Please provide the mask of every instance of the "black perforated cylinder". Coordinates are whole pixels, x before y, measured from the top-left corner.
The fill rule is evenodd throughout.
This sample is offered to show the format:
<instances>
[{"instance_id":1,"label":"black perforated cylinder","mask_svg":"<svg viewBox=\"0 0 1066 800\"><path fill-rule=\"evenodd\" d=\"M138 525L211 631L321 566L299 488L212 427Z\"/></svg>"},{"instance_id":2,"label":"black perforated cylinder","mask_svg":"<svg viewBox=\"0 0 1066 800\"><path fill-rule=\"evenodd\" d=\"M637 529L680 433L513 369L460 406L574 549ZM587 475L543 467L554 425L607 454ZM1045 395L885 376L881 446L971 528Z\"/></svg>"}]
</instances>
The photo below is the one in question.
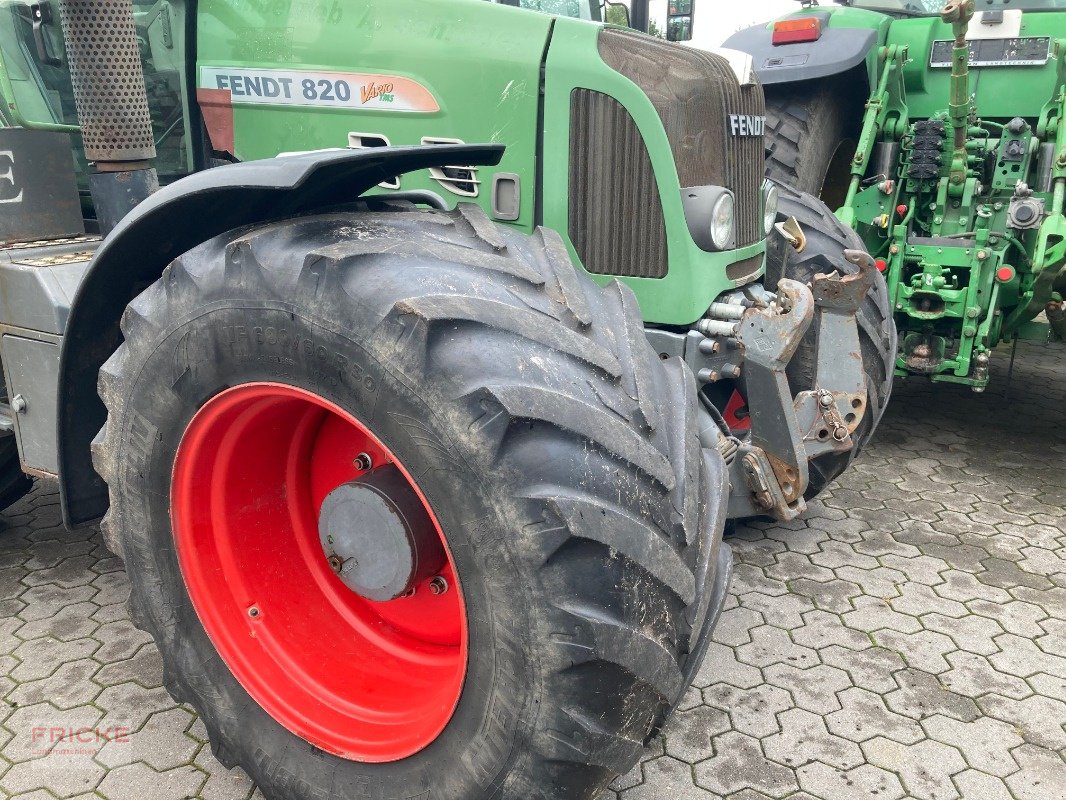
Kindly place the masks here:
<instances>
[{"instance_id":1,"label":"black perforated cylinder","mask_svg":"<svg viewBox=\"0 0 1066 800\"><path fill-rule=\"evenodd\" d=\"M75 100L86 158L96 163L145 161L156 156L147 97L135 27L131 0L61 0L59 6Z\"/></svg>"}]
</instances>

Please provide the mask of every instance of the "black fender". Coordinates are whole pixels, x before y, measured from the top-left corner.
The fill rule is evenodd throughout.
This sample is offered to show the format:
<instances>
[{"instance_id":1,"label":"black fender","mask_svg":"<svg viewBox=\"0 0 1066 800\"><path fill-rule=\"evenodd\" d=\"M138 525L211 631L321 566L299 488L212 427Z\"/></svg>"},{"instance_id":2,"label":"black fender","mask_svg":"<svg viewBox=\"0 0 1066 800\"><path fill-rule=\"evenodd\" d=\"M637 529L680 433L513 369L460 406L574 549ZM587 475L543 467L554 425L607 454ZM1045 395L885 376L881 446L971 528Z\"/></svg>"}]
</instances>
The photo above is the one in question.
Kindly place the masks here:
<instances>
[{"instance_id":1,"label":"black fender","mask_svg":"<svg viewBox=\"0 0 1066 800\"><path fill-rule=\"evenodd\" d=\"M504 145L439 145L355 150L322 151L218 167L190 175L154 193L125 216L100 246L75 295L65 333L60 363L57 424L61 505L65 523L71 527L99 519L109 506L106 485L91 466L90 443L105 422L106 411L97 393L97 372L122 341L119 322L124 309L135 296L160 277L168 264L177 256L219 234L246 225L277 220L351 202L379 183L406 172L454 164L496 166L502 158Z\"/></svg>"},{"instance_id":2,"label":"black fender","mask_svg":"<svg viewBox=\"0 0 1066 800\"><path fill-rule=\"evenodd\" d=\"M723 47L746 52L753 57L753 65L763 85L814 80L844 73L863 63L871 49L877 45L878 30L868 28L826 28L829 14L825 12L821 37L817 41L773 46L771 26L758 25L737 32L723 43Z\"/></svg>"}]
</instances>

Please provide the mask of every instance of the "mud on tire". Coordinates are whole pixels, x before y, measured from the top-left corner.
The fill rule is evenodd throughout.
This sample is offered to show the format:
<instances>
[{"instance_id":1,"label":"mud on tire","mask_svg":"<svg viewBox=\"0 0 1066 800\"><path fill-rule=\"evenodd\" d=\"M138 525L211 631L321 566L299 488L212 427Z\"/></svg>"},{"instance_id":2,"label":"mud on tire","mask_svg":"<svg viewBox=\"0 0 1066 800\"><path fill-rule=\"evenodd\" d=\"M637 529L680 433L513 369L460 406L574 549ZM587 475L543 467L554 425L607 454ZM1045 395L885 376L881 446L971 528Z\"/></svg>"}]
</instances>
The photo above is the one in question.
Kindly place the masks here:
<instances>
[{"instance_id":1,"label":"mud on tire","mask_svg":"<svg viewBox=\"0 0 1066 800\"><path fill-rule=\"evenodd\" d=\"M720 545L726 487L725 466L696 439L696 387L690 371L677 359L660 360L646 342L634 295L617 281L601 289L576 273L558 235L540 229L531 237L497 227L475 206L448 213L395 209L306 217L222 235L185 254L128 307L121 324L125 342L102 368L98 386L109 416L93 447L95 467L108 483L111 505L103 526L107 542L127 562L134 620L156 638L170 692L200 712L221 762L243 767L270 798L297 799L364 796L458 798L589 798L637 761L646 738L685 691L697 635L712 621L708 602ZM205 632L183 583L169 518L171 468L185 428L199 407L225 388L256 381L280 382L312 391L362 421L409 467L444 530L465 596L470 643L465 686L449 724L426 749L392 763L359 763L322 752L274 721L236 681Z\"/></svg>"}]
</instances>

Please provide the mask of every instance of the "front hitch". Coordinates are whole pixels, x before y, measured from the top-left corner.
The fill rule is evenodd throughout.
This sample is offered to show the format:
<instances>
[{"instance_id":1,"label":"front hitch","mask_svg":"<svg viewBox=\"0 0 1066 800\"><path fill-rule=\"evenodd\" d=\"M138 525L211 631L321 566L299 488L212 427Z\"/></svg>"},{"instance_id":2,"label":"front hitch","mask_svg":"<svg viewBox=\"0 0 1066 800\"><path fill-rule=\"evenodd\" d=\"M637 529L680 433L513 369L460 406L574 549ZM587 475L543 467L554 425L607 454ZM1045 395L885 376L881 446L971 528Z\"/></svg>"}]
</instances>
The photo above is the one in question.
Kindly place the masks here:
<instances>
[{"instance_id":1,"label":"front hitch","mask_svg":"<svg viewBox=\"0 0 1066 800\"><path fill-rule=\"evenodd\" d=\"M844 257L859 268L857 272L846 276L818 274L813 278L814 303L822 310L818 334L818 352L815 389L797 394L794 403L808 459L832 452L849 451L853 446L851 435L859 426L868 409L867 389L858 330L857 315L860 307L874 283L876 269L873 258L863 250L847 250Z\"/></svg>"},{"instance_id":2,"label":"front hitch","mask_svg":"<svg viewBox=\"0 0 1066 800\"><path fill-rule=\"evenodd\" d=\"M739 366L734 373L742 375L751 421L751 434L740 444L731 465L734 490L730 502L730 517L768 515L786 522L805 511L804 495L809 482L809 461L822 455L852 451L856 443L852 436L868 410L868 396L857 321L858 310L874 283L876 271L873 259L862 250L847 250L844 257L859 269L851 275L817 274L809 287L792 279L781 279L771 302L751 305L732 326L723 329L724 319L702 323L701 331L719 335L727 332L736 343L727 349ZM817 357L814 388L793 394L785 371L813 319L818 308ZM713 305L711 314L737 307L727 303ZM704 346L704 352L722 350Z\"/></svg>"},{"instance_id":3,"label":"front hitch","mask_svg":"<svg viewBox=\"0 0 1066 800\"><path fill-rule=\"evenodd\" d=\"M782 518L790 518L803 511L803 495L808 482L808 465L802 442L802 433L797 416L792 410L793 398L785 371L813 319L814 301L809 287L790 279L781 279L778 284L777 301L766 309L753 308L746 312L736 332L744 358L743 369L751 421L750 449L740 460L743 466L744 478L760 505Z\"/></svg>"},{"instance_id":4,"label":"front hitch","mask_svg":"<svg viewBox=\"0 0 1066 800\"><path fill-rule=\"evenodd\" d=\"M685 333L650 329L646 333L658 353L684 358L703 386L724 382L727 392L736 389L746 401L751 433L746 434L725 419L723 412L705 395L700 437L705 448L717 450L729 465L731 486L728 517L735 519L766 515L786 522L804 512L812 460L823 456L853 452L858 443L853 435L870 410L857 315L877 276L874 260L863 250L844 250L845 259L858 268L853 274L816 274L809 285L782 277L773 293L759 282L724 294L709 306L707 314ZM786 371L812 323L818 325L813 386L794 394Z\"/></svg>"}]
</instances>

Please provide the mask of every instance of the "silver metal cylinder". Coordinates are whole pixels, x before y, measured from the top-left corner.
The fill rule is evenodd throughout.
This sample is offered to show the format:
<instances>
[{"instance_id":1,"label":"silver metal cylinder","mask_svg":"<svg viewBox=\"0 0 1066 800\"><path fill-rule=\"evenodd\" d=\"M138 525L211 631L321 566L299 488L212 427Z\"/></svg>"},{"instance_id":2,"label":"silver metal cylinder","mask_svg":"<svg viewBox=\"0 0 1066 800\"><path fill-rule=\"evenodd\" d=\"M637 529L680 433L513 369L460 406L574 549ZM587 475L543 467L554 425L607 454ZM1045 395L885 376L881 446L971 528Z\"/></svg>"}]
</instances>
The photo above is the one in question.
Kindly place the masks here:
<instances>
[{"instance_id":1,"label":"silver metal cylinder","mask_svg":"<svg viewBox=\"0 0 1066 800\"><path fill-rule=\"evenodd\" d=\"M146 161L156 156L151 120L134 20L131 0L61 0L59 5L67 56L86 159L97 163Z\"/></svg>"},{"instance_id":2,"label":"silver metal cylinder","mask_svg":"<svg viewBox=\"0 0 1066 800\"><path fill-rule=\"evenodd\" d=\"M1042 192L1050 192L1052 188L1054 170L1055 150L1055 143L1044 143L1040 145L1037 160L1037 169L1036 190Z\"/></svg>"},{"instance_id":3,"label":"silver metal cylinder","mask_svg":"<svg viewBox=\"0 0 1066 800\"><path fill-rule=\"evenodd\" d=\"M739 323L712 319L701 319L697 324L697 330L706 336L732 336L736 334L739 329Z\"/></svg>"},{"instance_id":4,"label":"silver metal cylinder","mask_svg":"<svg viewBox=\"0 0 1066 800\"><path fill-rule=\"evenodd\" d=\"M899 158L900 146L898 142L877 142L875 146L872 160L874 165L874 175L883 175L887 178L891 179L896 177L896 168Z\"/></svg>"},{"instance_id":5,"label":"silver metal cylinder","mask_svg":"<svg viewBox=\"0 0 1066 800\"><path fill-rule=\"evenodd\" d=\"M708 316L715 319L730 320L741 320L748 307L738 304L734 304L719 302L715 302L710 305L708 312Z\"/></svg>"}]
</instances>

